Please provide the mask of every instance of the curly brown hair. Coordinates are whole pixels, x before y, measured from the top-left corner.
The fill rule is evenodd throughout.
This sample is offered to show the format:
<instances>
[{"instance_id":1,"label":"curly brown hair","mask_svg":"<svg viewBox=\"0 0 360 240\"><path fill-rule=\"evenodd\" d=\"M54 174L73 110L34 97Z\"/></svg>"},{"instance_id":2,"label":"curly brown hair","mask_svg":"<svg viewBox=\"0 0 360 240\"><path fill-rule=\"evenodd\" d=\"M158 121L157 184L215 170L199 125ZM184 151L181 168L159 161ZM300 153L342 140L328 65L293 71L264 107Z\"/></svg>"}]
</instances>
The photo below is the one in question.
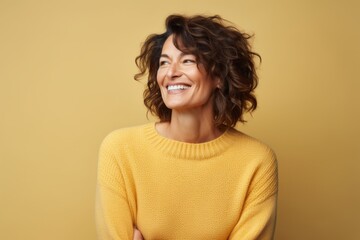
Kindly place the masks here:
<instances>
[{"instance_id":1,"label":"curly brown hair","mask_svg":"<svg viewBox=\"0 0 360 240\"><path fill-rule=\"evenodd\" d=\"M169 36L173 34L173 43L178 49L187 54L193 54L199 63L203 64L206 71L212 79L220 79L220 87L215 90L213 99L214 103L214 122L217 127L222 126L231 127L235 126L238 121L245 122L244 117L244 112L251 112L255 110L257 106L257 102L254 91L258 83L258 79L255 66L254 57L258 57L261 61L260 55L252 51L249 40L252 36L239 30L228 21L217 15L213 16L209 16L197 15L189 17L181 15L169 15L166 20L166 31L161 34L150 34L142 46L140 55L136 57L135 62L139 69L139 73L134 76L134 80L138 80L148 72L147 87L144 92L144 104L151 113L159 117L160 121L170 121L171 117L171 109L167 108L161 97L160 89L157 83L157 73L159 66L159 61L164 43Z\"/></svg>"}]
</instances>

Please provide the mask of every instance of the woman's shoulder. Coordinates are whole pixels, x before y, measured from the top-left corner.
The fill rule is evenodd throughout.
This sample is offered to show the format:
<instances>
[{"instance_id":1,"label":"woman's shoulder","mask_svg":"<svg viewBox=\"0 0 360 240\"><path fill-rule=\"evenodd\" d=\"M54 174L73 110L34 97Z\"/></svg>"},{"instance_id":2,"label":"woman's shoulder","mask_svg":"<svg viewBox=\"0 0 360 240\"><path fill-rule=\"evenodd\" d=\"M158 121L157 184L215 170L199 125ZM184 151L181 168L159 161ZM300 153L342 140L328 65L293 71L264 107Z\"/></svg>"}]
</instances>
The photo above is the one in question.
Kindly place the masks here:
<instances>
[{"instance_id":1,"label":"woman's shoulder","mask_svg":"<svg viewBox=\"0 0 360 240\"><path fill-rule=\"evenodd\" d=\"M145 129L150 128L153 123L147 123L141 125L125 127L114 130L107 134L103 140L102 145L111 145L128 144L133 144L142 139L144 134L143 134Z\"/></svg>"},{"instance_id":2,"label":"woman's shoulder","mask_svg":"<svg viewBox=\"0 0 360 240\"><path fill-rule=\"evenodd\" d=\"M268 155L275 156L275 152L274 151L268 144L261 140L255 137L234 128L233 128L229 131L232 136L234 140L234 147L242 151L246 150L246 152L251 153L258 155Z\"/></svg>"},{"instance_id":3,"label":"woman's shoulder","mask_svg":"<svg viewBox=\"0 0 360 240\"><path fill-rule=\"evenodd\" d=\"M251 169L259 169L256 171L270 171L271 169L272 174L275 174L277 170L277 157L275 151L267 143L236 129L232 129L231 133L233 137L233 144L230 151L232 155L237 157L238 162L240 162L242 166L247 166Z\"/></svg>"}]
</instances>

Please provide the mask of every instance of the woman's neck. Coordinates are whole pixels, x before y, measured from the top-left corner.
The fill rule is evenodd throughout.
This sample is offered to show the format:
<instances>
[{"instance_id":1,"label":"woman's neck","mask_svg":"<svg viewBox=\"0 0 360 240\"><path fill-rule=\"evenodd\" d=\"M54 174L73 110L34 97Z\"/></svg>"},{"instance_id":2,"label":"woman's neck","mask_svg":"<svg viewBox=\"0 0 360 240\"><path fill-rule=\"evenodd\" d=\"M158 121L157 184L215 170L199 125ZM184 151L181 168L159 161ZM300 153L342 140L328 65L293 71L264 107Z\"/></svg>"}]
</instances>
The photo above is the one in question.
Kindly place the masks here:
<instances>
[{"instance_id":1,"label":"woman's neck","mask_svg":"<svg viewBox=\"0 0 360 240\"><path fill-rule=\"evenodd\" d=\"M209 117L209 113L183 112L173 111L172 113L171 122L164 122L157 124L157 130L159 134L167 138L183 142L194 143L200 143L210 141L220 136L224 132L215 126L213 119L212 112Z\"/></svg>"}]
</instances>

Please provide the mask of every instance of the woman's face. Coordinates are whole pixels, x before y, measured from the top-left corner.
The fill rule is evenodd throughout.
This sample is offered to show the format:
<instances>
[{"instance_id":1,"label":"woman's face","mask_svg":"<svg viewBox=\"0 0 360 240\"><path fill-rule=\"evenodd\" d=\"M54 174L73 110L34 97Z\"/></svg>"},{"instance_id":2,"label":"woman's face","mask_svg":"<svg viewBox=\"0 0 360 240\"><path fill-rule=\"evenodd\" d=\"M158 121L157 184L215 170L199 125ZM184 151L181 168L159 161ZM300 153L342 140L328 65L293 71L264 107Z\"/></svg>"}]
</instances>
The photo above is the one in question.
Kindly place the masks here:
<instances>
[{"instance_id":1,"label":"woman's face","mask_svg":"<svg viewBox=\"0 0 360 240\"><path fill-rule=\"evenodd\" d=\"M172 35L170 35L163 45L161 56L159 60L159 68L157 74L157 81L161 91L162 98L165 104L169 109L182 111L185 110L194 110L198 109L209 108L212 110L212 104L211 97L214 90L216 88L217 82L211 79L206 72L203 65L196 62L196 57L193 55L184 53L175 47Z\"/></svg>"}]
</instances>

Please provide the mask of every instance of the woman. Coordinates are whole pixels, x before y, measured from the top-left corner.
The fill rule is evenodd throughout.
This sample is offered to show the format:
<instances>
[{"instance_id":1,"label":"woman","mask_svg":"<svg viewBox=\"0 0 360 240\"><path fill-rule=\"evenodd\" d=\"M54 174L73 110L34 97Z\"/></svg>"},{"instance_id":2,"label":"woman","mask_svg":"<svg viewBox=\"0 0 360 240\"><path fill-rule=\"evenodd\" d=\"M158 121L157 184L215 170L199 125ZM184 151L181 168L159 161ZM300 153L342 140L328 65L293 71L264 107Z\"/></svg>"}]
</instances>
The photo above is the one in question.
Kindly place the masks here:
<instances>
[{"instance_id":1,"label":"woman","mask_svg":"<svg viewBox=\"0 0 360 240\"><path fill-rule=\"evenodd\" d=\"M150 112L159 117L159 122L115 131L108 135L101 145L98 174L97 209L97 226L100 239L249 239L273 239L276 216L277 182L277 165L275 155L271 149L261 142L242 133L233 128L237 122L244 122L244 113L255 110L257 102L253 92L257 84L257 77L253 58L260 56L251 51L248 41L250 36L227 24L218 16L191 16L171 15L166 20L166 33L149 35L136 61L140 71L135 80L148 73L147 88L144 93L144 102Z\"/></svg>"}]
</instances>

